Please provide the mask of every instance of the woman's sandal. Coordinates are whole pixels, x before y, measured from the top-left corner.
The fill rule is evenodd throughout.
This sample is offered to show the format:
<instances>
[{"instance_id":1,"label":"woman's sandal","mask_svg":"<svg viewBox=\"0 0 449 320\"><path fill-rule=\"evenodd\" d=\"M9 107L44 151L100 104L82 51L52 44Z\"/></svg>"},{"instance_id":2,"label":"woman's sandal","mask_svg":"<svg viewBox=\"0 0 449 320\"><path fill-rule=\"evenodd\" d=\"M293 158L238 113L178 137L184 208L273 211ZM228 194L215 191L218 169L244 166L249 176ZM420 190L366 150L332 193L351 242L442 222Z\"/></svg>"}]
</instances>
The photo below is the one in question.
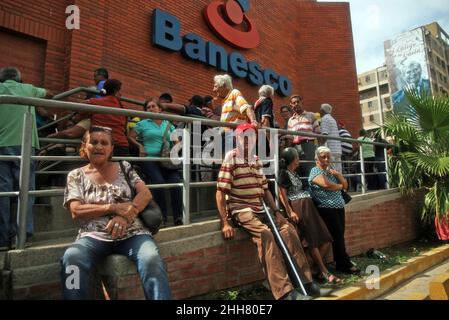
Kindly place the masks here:
<instances>
[{"instance_id":1,"label":"woman's sandal","mask_svg":"<svg viewBox=\"0 0 449 320\"><path fill-rule=\"evenodd\" d=\"M327 283L330 284L337 284L341 283L342 280L334 275L330 273L326 274L322 274L322 276Z\"/></svg>"}]
</instances>

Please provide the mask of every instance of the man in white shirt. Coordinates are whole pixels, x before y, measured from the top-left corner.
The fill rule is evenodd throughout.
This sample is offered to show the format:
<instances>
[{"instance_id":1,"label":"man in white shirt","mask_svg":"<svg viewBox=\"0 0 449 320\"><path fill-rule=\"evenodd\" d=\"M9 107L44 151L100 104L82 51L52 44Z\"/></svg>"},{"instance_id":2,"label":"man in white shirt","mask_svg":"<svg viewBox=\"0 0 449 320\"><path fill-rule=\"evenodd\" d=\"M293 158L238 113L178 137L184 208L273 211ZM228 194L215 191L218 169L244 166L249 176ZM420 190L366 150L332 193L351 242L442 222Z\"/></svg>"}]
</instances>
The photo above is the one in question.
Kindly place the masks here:
<instances>
[{"instance_id":1,"label":"man in white shirt","mask_svg":"<svg viewBox=\"0 0 449 320\"><path fill-rule=\"evenodd\" d=\"M320 109L321 119L321 134L335 137L339 137L339 132L336 120L331 116L332 110L332 106L328 104L322 104ZM341 142L338 140L322 138L320 142L323 146L325 144L331 151L331 163L335 170L342 173L342 168L341 159L342 153Z\"/></svg>"}]
</instances>

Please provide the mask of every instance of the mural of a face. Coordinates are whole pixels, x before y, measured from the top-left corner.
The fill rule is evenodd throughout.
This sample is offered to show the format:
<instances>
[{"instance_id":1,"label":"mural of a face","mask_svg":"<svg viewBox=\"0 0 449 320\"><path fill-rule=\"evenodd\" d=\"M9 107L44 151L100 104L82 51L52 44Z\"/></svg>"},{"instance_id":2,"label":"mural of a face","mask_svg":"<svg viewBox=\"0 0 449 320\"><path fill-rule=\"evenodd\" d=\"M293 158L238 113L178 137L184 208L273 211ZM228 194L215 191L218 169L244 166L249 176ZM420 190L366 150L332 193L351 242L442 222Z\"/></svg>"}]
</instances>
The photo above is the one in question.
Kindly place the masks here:
<instances>
[{"instance_id":1,"label":"mural of a face","mask_svg":"<svg viewBox=\"0 0 449 320\"><path fill-rule=\"evenodd\" d=\"M407 83L409 85L414 85L416 86L419 82L421 78L422 70L420 63L416 62L411 62L404 68L403 75L404 79Z\"/></svg>"}]
</instances>

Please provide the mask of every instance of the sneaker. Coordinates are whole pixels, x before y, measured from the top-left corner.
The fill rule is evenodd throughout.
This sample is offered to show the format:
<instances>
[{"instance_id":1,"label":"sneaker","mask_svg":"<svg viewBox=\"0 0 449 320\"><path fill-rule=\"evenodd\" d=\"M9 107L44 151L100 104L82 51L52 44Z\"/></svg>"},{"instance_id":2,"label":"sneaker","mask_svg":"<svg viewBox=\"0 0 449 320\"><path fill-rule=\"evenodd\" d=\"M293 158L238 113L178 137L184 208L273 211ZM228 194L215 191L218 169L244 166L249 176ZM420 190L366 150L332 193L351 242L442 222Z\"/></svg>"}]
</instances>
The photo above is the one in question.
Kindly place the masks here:
<instances>
[{"instance_id":1,"label":"sneaker","mask_svg":"<svg viewBox=\"0 0 449 320\"><path fill-rule=\"evenodd\" d=\"M322 297L329 296L333 291L333 289L322 288L319 286L314 282L311 282L304 285L305 288L307 293L312 297L316 298L317 297Z\"/></svg>"},{"instance_id":2,"label":"sneaker","mask_svg":"<svg viewBox=\"0 0 449 320\"><path fill-rule=\"evenodd\" d=\"M281 300L289 300L293 301L304 300L312 300L312 297L303 295L298 292L299 291L293 290L292 290L283 297L282 296Z\"/></svg>"}]
</instances>

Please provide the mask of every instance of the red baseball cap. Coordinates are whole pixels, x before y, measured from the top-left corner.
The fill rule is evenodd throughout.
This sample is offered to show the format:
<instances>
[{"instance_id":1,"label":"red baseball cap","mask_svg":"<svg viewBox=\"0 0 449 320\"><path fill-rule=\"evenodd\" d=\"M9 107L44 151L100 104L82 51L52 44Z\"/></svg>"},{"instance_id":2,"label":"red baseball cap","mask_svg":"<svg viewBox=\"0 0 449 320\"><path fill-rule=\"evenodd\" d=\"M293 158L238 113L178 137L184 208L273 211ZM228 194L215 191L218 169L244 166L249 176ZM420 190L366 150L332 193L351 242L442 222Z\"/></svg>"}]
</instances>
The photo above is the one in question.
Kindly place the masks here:
<instances>
[{"instance_id":1,"label":"red baseball cap","mask_svg":"<svg viewBox=\"0 0 449 320\"><path fill-rule=\"evenodd\" d=\"M245 124L240 124L235 130L235 134L238 135L245 132L245 131L251 129L255 131L253 132L257 132L257 130L255 126L251 124L247 123L243 123Z\"/></svg>"}]
</instances>

